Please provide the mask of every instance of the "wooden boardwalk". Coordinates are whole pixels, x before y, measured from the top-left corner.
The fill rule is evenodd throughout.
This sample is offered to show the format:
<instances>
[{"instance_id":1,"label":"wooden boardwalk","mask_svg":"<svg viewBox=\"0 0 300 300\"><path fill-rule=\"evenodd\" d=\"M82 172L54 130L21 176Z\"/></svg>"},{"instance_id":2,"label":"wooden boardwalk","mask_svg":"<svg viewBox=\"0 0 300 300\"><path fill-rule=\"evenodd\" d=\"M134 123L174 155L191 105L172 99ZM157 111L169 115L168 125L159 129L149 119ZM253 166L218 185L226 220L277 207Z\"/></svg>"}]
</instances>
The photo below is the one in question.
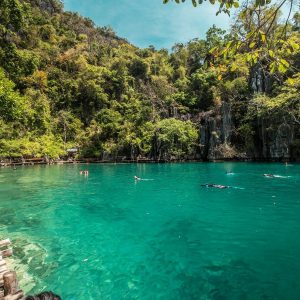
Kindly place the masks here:
<instances>
[{"instance_id":1,"label":"wooden boardwalk","mask_svg":"<svg viewBox=\"0 0 300 300\"><path fill-rule=\"evenodd\" d=\"M13 252L11 248L11 242L8 238L4 240L0 240L0 300L17 300L24 299L24 295L23 291L19 289L16 273L15 271L11 271L8 266L5 260L5 259L13 254Z\"/></svg>"}]
</instances>

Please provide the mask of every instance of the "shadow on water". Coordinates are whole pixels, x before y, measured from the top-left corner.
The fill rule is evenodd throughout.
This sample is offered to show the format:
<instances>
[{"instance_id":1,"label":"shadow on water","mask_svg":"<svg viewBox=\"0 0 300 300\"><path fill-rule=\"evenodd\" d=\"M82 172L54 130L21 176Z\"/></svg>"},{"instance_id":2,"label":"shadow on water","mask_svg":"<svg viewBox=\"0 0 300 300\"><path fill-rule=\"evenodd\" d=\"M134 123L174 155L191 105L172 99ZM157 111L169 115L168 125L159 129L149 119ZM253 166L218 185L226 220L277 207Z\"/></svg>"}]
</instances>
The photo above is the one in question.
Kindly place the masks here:
<instances>
[{"instance_id":1,"label":"shadow on water","mask_svg":"<svg viewBox=\"0 0 300 300\"><path fill-rule=\"evenodd\" d=\"M272 286L265 284L266 288L260 288L265 283L259 282L259 275L244 258L234 259L227 257L223 258L218 264L214 263L215 257L206 257L205 244L209 238L209 233L204 231L200 232L198 227L195 227L195 221L187 219L183 220L172 221L164 224L163 228L157 235L154 240L149 242L146 255L148 261L152 261L151 266L136 268L138 274L137 278L144 278L145 287L151 284L153 293L160 296L163 299L168 297L172 299L191 299L195 300L202 299L224 300L243 299L253 299L254 294L256 299L274 299L272 293ZM148 274L155 274L155 277L149 277ZM220 248L220 257L222 258L222 251ZM202 298L198 297L202 294Z\"/></svg>"},{"instance_id":2,"label":"shadow on water","mask_svg":"<svg viewBox=\"0 0 300 300\"><path fill-rule=\"evenodd\" d=\"M82 209L81 215L88 219L92 217L93 218L97 219L98 222L103 221L110 223L110 222L115 221L120 221L128 219L128 218L131 214L132 213L130 209L117 206L112 203L108 202L102 203L92 203L87 202L79 204L81 209Z\"/></svg>"}]
</instances>

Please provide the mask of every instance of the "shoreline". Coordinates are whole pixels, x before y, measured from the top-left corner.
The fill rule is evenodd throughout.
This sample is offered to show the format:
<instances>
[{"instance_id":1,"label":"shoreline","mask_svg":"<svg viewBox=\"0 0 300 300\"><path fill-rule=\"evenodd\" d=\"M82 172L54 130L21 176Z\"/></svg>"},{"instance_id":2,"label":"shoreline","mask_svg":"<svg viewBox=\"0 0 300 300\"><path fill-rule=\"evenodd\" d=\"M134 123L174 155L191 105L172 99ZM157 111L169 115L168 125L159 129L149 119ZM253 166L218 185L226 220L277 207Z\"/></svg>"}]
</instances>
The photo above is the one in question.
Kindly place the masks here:
<instances>
[{"instance_id":1,"label":"shoreline","mask_svg":"<svg viewBox=\"0 0 300 300\"><path fill-rule=\"evenodd\" d=\"M46 165L55 165L78 164L110 164L114 163L123 164L137 164L146 163L150 164L181 163L212 163L235 162L241 162L264 163L299 163L299 160L295 159L296 160L290 159L256 159L252 158L246 159L221 159L207 160L199 159L195 160L191 159L181 160L153 160L149 159L131 160L102 160L92 159L86 158L88 159L72 160L61 160L49 162L43 161L45 160L39 161L27 161L23 162L17 161L18 162L12 161L0 161L0 168L11 167L23 166Z\"/></svg>"}]
</instances>

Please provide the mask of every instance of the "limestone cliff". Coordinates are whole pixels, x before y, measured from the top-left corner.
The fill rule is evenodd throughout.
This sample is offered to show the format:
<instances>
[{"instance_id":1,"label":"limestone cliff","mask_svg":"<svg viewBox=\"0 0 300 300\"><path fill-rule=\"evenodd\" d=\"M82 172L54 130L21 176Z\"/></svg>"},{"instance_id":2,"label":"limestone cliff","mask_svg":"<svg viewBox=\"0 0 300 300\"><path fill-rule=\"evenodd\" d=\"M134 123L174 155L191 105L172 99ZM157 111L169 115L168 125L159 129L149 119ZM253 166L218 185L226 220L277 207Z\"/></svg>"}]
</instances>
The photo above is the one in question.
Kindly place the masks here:
<instances>
[{"instance_id":1,"label":"limestone cliff","mask_svg":"<svg viewBox=\"0 0 300 300\"><path fill-rule=\"evenodd\" d=\"M243 159L258 160L300 160L297 142L298 142L295 125L285 119L280 119L276 120L270 119L258 119L254 127L254 132L253 143L254 147L251 151L242 145L236 143L236 135L237 129L232 119L232 113L230 104L224 102L218 110L204 113L199 117L200 127L200 140L201 148L200 153L203 160Z\"/></svg>"}]
</instances>

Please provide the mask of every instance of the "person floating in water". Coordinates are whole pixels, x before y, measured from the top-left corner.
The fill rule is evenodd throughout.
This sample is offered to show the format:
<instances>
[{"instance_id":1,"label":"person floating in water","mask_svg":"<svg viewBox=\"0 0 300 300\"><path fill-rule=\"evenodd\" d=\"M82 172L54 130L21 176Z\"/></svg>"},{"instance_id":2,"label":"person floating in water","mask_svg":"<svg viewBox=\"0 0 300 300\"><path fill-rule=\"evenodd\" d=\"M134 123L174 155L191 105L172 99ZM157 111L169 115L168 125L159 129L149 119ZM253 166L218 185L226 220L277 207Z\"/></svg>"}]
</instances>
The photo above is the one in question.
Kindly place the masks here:
<instances>
[{"instance_id":1,"label":"person floating in water","mask_svg":"<svg viewBox=\"0 0 300 300\"><path fill-rule=\"evenodd\" d=\"M228 175L232 175L235 174L231 171L227 171L226 174Z\"/></svg>"},{"instance_id":2,"label":"person floating in water","mask_svg":"<svg viewBox=\"0 0 300 300\"><path fill-rule=\"evenodd\" d=\"M134 176L135 181L141 180L142 179L137 176Z\"/></svg>"},{"instance_id":3,"label":"person floating in water","mask_svg":"<svg viewBox=\"0 0 300 300\"><path fill-rule=\"evenodd\" d=\"M276 176L272 174L263 174L264 177L273 178Z\"/></svg>"},{"instance_id":4,"label":"person floating in water","mask_svg":"<svg viewBox=\"0 0 300 300\"><path fill-rule=\"evenodd\" d=\"M215 184L204 184L200 186L202 186L203 187L212 188L225 189L230 187L228 186L221 185Z\"/></svg>"}]
</instances>

